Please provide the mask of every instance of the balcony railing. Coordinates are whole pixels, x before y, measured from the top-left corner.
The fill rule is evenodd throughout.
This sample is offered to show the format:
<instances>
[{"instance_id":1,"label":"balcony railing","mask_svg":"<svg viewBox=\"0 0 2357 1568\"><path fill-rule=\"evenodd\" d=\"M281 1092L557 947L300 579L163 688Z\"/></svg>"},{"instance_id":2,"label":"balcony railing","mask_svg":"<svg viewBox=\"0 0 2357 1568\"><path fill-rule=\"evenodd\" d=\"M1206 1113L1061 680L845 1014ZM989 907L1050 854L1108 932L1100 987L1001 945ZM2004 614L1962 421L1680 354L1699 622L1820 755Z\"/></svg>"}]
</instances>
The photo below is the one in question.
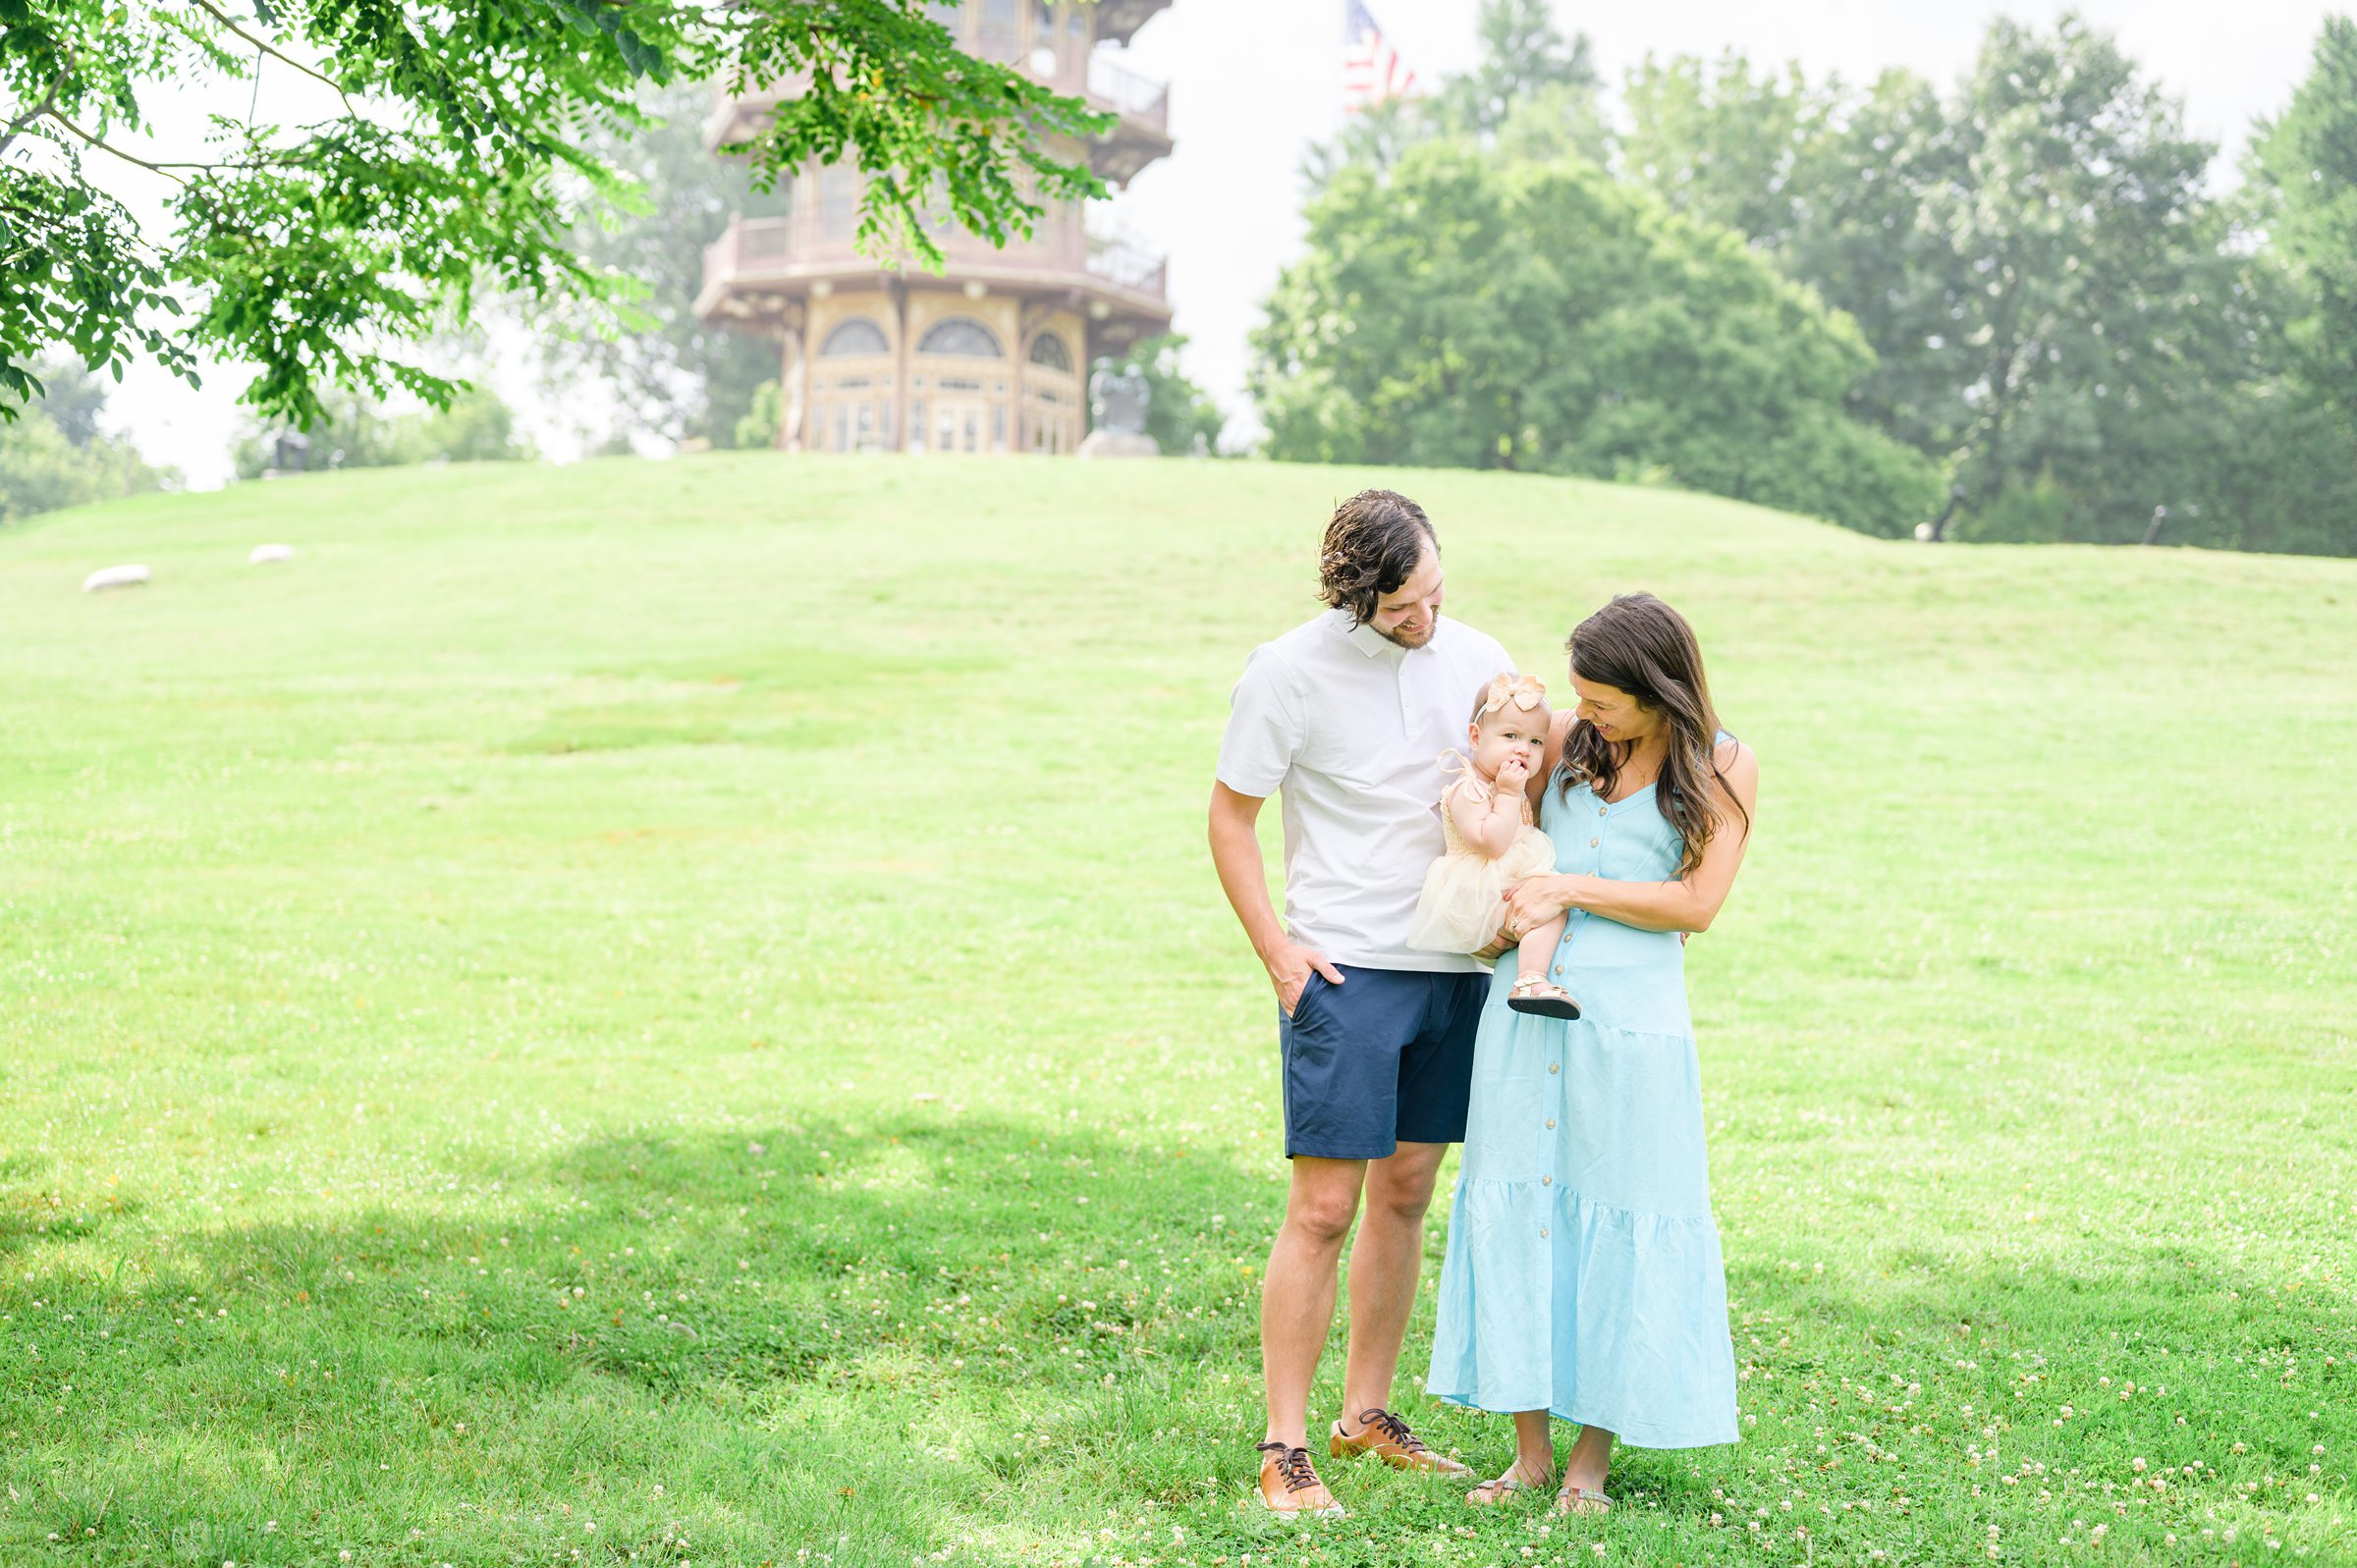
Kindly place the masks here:
<instances>
[{"instance_id":1,"label":"balcony railing","mask_svg":"<svg viewBox=\"0 0 2357 1568\"><path fill-rule=\"evenodd\" d=\"M940 236L953 278L961 269L1069 276L1076 259L1084 273L1126 292L1159 300L1166 297L1167 260L1125 238L1089 234L1084 243L1069 229L1057 224L1043 231L1036 243L997 248L971 235L948 234ZM795 268L863 270L872 265L861 256L850 235L802 239L795 217L738 219L704 252L704 281L707 294L719 294L735 281L776 276Z\"/></svg>"},{"instance_id":2,"label":"balcony railing","mask_svg":"<svg viewBox=\"0 0 2357 1568\"><path fill-rule=\"evenodd\" d=\"M1128 70L1101 53L1089 57L1086 83L1087 97L1167 135L1169 109L1169 84Z\"/></svg>"},{"instance_id":3,"label":"balcony railing","mask_svg":"<svg viewBox=\"0 0 2357 1568\"><path fill-rule=\"evenodd\" d=\"M1120 287L1158 298L1165 297L1167 280L1167 257L1155 254L1129 242L1091 236L1085 260L1086 271Z\"/></svg>"}]
</instances>

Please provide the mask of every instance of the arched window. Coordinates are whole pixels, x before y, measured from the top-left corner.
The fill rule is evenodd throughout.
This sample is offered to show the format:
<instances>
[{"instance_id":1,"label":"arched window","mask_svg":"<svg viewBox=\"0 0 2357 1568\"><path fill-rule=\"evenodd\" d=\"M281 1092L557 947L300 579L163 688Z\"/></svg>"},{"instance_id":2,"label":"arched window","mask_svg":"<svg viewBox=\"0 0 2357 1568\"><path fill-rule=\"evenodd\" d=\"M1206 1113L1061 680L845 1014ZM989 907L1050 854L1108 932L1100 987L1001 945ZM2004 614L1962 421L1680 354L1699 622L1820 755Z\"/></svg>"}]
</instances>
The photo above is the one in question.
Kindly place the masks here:
<instances>
[{"instance_id":1,"label":"arched window","mask_svg":"<svg viewBox=\"0 0 2357 1568\"><path fill-rule=\"evenodd\" d=\"M976 357L1002 358L1003 351L996 337L979 322L966 318L954 317L939 322L925 332L917 347L918 353Z\"/></svg>"},{"instance_id":2,"label":"arched window","mask_svg":"<svg viewBox=\"0 0 2357 1568\"><path fill-rule=\"evenodd\" d=\"M1031 363L1069 373L1072 368L1070 356L1063 339L1052 333L1042 333L1034 339L1028 356Z\"/></svg>"},{"instance_id":3,"label":"arched window","mask_svg":"<svg viewBox=\"0 0 2357 1568\"><path fill-rule=\"evenodd\" d=\"M890 352L889 343L881 329L865 318L851 318L841 323L828 334L820 351L821 357L879 355Z\"/></svg>"}]
</instances>

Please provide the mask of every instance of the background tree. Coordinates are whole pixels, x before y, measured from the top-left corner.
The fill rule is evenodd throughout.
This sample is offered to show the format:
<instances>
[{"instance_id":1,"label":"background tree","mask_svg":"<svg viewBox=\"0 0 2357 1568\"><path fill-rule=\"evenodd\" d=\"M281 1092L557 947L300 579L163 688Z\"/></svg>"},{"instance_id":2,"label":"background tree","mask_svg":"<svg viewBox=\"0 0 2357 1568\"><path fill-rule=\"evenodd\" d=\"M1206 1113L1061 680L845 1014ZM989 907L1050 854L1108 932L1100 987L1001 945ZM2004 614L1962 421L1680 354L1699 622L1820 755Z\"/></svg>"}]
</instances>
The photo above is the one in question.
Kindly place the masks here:
<instances>
[{"instance_id":1,"label":"background tree","mask_svg":"<svg viewBox=\"0 0 2357 1568\"><path fill-rule=\"evenodd\" d=\"M2229 348L2219 328L2232 276L2221 255L2222 216L2202 194L2214 146L2184 134L2180 105L2143 78L2110 40L2067 16L2052 35L1998 22L1961 92L1956 114L1971 183L1931 189L1923 218L1946 239L1957 263L1947 339L1960 345L1963 397L1972 411L1959 435L1958 475L1976 505L2048 474L2071 497L2071 537L2132 541L2156 504L2192 505L2188 442L2219 386L2232 382Z\"/></svg>"},{"instance_id":2,"label":"background tree","mask_svg":"<svg viewBox=\"0 0 2357 1568\"><path fill-rule=\"evenodd\" d=\"M2316 46L2311 71L2283 114L2257 127L2245 173L2260 224L2288 290L2279 298L2276 326L2281 360L2346 418L2357 421L2357 21L2328 18Z\"/></svg>"},{"instance_id":3,"label":"background tree","mask_svg":"<svg viewBox=\"0 0 2357 1568\"><path fill-rule=\"evenodd\" d=\"M2357 514L2334 500L2346 449L2278 377L2284 354L2267 347L2274 323L2301 318L2292 279L2264 253L2265 221L2238 238L2228 206L2205 193L2214 147L2184 133L2180 108L2107 38L2069 16L2050 31L1995 24L1971 72L1946 98L1906 73L1888 73L1866 91L1755 71L1739 58L1651 64L1631 76L1618 167L1680 210L1734 226L1783 270L1855 318L1877 354L1877 366L1850 391L1850 410L1953 470L1968 490L1955 537L2135 541L2158 504L2170 507L2169 540L2260 548L2357 548ZM2312 177L2330 135L2284 136L2282 161L2304 192L2331 188ZM2347 104L2324 63L2310 104Z\"/></svg>"},{"instance_id":4,"label":"background tree","mask_svg":"<svg viewBox=\"0 0 2357 1568\"><path fill-rule=\"evenodd\" d=\"M1531 469L1671 482L1837 519L1880 534L1906 532L1936 506L1941 481L1931 462L1843 413L1843 394L1874 362L1853 324L1781 276L1730 231L1684 217L1580 159L1508 163L1462 137L1412 145L1388 169L1357 162L1341 168L1308 206L1308 254L1283 274L1255 345L1254 386L1277 458Z\"/></svg>"},{"instance_id":5,"label":"background tree","mask_svg":"<svg viewBox=\"0 0 2357 1568\"><path fill-rule=\"evenodd\" d=\"M1147 413L1145 431L1166 455L1212 454L1225 419L1215 402L1181 370L1180 356L1188 340L1181 334L1163 334L1138 341L1123 354L1099 360L1099 365L1139 375L1147 387Z\"/></svg>"},{"instance_id":6,"label":"background tree","mask_svg":"<svg viewBox=\"0 0 2357 1568\"><path fill-rule=\"evenodd\" d=\"M2184 537L2253 549L2357 554L2357 24L2338 16L2324 23L2308 75L2282 115L2258 124L2244 167L2242 226L2233 248L2244 258L2236 299L2238 319L2249 324L2251 375L2220 439L2213 497Z\"/></svg>"},{"instance_id":7,"label":"background tree","mask_svg":"<svg viewBox=\"0 0 2357 1568\"><path fill-rule=\"evenodd\" d=\"M1952 300L1968 285L1946 238L1923 218L1930 193L1963 184L1966 161L1947 115L1931 85L1906 72L1888 72L1863 93L1850 93L1836 80L1811 85L1795 68L1755 74L1748 62L1731 53L1711 64L1689 57L1647 63L1630 73L1625 93L1626 127L1615 139L1617 167L1679 211L1731 227L1856 320L1876 354L1876 364L1847 395L1850 410L1940 461L1951 457L1967 412L1959 370L1941 356L1953 331Z\"/></svg>"},{"instance_id":8,"label":"background tree","mask_svg":"<svg viewBox=\"0 0 2357 1568\"><path fill-rule=\"evenodd\" d=\"M719 79L734 88L795 80L802 88L740 147L758 187L811 159L854 162L867 173L858 221L863 243L933 258L916 198L941 201L962 227L997 240L1028 229L1046 201L1104 193L1090 170L1045 151L1050 136L1092 135L1108 122L1011 68L962 54L929 9L876 0L754 0L719 7L673 0L555 0L522 9L491 0L194 0L187 6L122 6L111 0L8 0L0 14L0 417L10 417L37 388L31 358L60 344L102 367L142 351L192 381L198 352L253 362L261 371L245 396L259 410L308 423L323 414L319 387L334 383L447 402L458 385L402 354L451 319L465 320L486 287L549 302L599 298L613 283L573 248L577 221L623 189L619 175L583 149L586 135L642 120L631 96L642 81ZM131 139L155 129L142 99L163 83L197 89L263 71L304 77L335 91L343 112L301 127L213 116L199 145L142 152ZM94 157L138 165L165 180L171 233L148 236L85 172Z\"/></svg>"},{"instance_id":9,"label":"background tree","mask_svg":"<svg viewBox=\"0 0 2357 1568\"><path fill-rule=\"evenodd\" d=\"M791 181L782 177L768 190L757 189L742 160L714 157L704 146L701 123L714 101L710 83L678 81L642 88L636 102L643 124L598 129L584 140L587 153L632 180L639 194L618 210L578 226L578 252L593 268L631 280L622 330L604 330L597 309L573 303L565 329L541 334L551 389L579 387L588 378L614 389L622 433L640 431L667 440L700 438L719 448L739 445L738 430L763 382L779 374L780 346L775 339L704 326L693 309L703 279L703 249L721 237L733 215L779 216L790 210Z\"/></svg>"},{"instance_id":10,"label":"background tree","mask_svg":"<svg viewBox=\"0 0 2357 1568\"><path fill-rule=\"evenodd\" d=\"M1482 0L1476 26L1482 48L1479 62L1471 71L1443 81L1432 95L1389 98L1348 117L1335 138L1310 149L1304 171L1313 192L1343 167L1354 164L1385 168L1411 146L1438 136L1468 137L1507 155L1542 159L1572 151L1602 161L1609 139L1590 42L1584 34L1565 35L1556 27L1547 0Z\"/></svg>"},{"instance_id":11,"label":"background tree","mask_svg":"<svg viewBox=\"0 0 2357 1568\"><path fill-rule=\"evenodd\" d=\"M129 441L105 434L99 425L107 395L107 383L77 363L61 362L41 366L38 377L42 391L15 421L0 425L0 523L52 510L162 488L178 482L177 474L148 465Z\"/></svg>"},{"instance_id":12,"label":"background tree","mask_svg":"<svg viewBox=\"0 0 2357 1568\"><path fill-rule=\"evenodd\" d=\"M374 400L349 393L329 393L327 415L303 431L291 420L249 420L232 452L239 478L253 479L272 469L308 470L404 465L432 461L530 460L533 448L515 435L513 410L488 388L470 387L455 396L447 406L394 414Z\"/></svg>"},{"instance_id":13,"label":"background tree","mask_svg":"<svg viewBox=\"0 0 2357 1568\"><path fill-rule=\"evenodd\" d=\"M1444 81L1433 105L1441 128L1455 134L1486 137L1498 134L1518 109L1553 94L1569 92L1592 100L1602 82L1593 63L1591 42L1583 32L1567 36L1556 26L1548 0L1483 0L1475 25L1481 52L1476 67Z\"/></svg>"}]
</instances>

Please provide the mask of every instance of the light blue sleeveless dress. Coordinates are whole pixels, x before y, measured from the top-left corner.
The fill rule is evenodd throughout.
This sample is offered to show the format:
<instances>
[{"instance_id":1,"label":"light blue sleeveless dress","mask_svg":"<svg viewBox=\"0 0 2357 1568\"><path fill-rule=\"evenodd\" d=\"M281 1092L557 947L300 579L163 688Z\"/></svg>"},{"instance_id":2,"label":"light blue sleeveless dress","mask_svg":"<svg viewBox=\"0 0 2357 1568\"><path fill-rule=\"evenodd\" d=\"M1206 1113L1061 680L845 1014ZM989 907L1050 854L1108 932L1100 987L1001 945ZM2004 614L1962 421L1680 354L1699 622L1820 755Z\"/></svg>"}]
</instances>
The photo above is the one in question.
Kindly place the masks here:
<instances>
[{"instance_id":1,"label":"light blue sleeveless dress","mask_svg":"<svg viewBox=\"0 0 2357 1568\"><path fill-rule=\"evenodd\" d=\"M1499 961L1477 1034L1468 1123L1447 1242L1428 1392L1452 1403L1500 1413L1545 1408L1563 1421L1601 1427L1639 1446L1676 1448L1736 1441L1735 1377L1720 1241L1711 1210L1699 1074L1677 934L1647 932L1574 909L1548 972L1580 1002L1582 1018L1568 1022L1511 1011L1505 1002L1516 970L1510 953ZM1545 793L1540 824L1557 846L1559 871L1635 883L1673 879L1681 844L1647 787L1609 805L1583 784L1564 795L1558 778Z\"/></svg>"}]
</instances>

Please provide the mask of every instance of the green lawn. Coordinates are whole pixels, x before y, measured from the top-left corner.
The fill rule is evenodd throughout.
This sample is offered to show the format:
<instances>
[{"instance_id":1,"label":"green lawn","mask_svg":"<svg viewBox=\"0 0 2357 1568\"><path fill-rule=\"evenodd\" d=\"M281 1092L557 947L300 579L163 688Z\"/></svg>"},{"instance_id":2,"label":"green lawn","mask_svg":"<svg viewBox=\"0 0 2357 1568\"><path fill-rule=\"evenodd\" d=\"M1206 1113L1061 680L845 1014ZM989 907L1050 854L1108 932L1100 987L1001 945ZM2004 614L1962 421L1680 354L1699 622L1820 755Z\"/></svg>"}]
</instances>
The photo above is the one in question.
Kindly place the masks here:
<instances>
[{"instance_id":1,"label":"green lawn","mask_svg":"<svg viewBox=\"0 0 2357 1568\"><path fill-rule=\"evenodd\" d=\"M1264 464L795 460L750 456L345 474L121 504L0 532L0 1564L1328 1564L2357 1561L2357 563L2162 551L1898 546L1716 500L1505 475L1396 473L1440 523L1453 610L1552 676L1566 628L1615 590L1653 588L1697 623L1726 720L1764 759L1759 835L1727 914L1690 952L1744 1411L1739 1446L1621 1455L1609 1520L1468 1510L1451 1486L1334 1466L1348 1521L1287 1531L1238 1506L1256 1467L1256 1279L1283 1196L1272 1000L1210 875L1201 818L1229 686L1251 645L1305 619L1325 514L1371 473ZM1440 1444L1502 1466L1509 1427L1421 1397L1429 1316L1412 1334L1399 1402ZM154 568L151 588L82 597L85 571L129 560ZM1339 1334L1312 1423L1336 1414ZM291 566L244 565L268 540L299 547Z\"/></svg>"}]
</instances>

